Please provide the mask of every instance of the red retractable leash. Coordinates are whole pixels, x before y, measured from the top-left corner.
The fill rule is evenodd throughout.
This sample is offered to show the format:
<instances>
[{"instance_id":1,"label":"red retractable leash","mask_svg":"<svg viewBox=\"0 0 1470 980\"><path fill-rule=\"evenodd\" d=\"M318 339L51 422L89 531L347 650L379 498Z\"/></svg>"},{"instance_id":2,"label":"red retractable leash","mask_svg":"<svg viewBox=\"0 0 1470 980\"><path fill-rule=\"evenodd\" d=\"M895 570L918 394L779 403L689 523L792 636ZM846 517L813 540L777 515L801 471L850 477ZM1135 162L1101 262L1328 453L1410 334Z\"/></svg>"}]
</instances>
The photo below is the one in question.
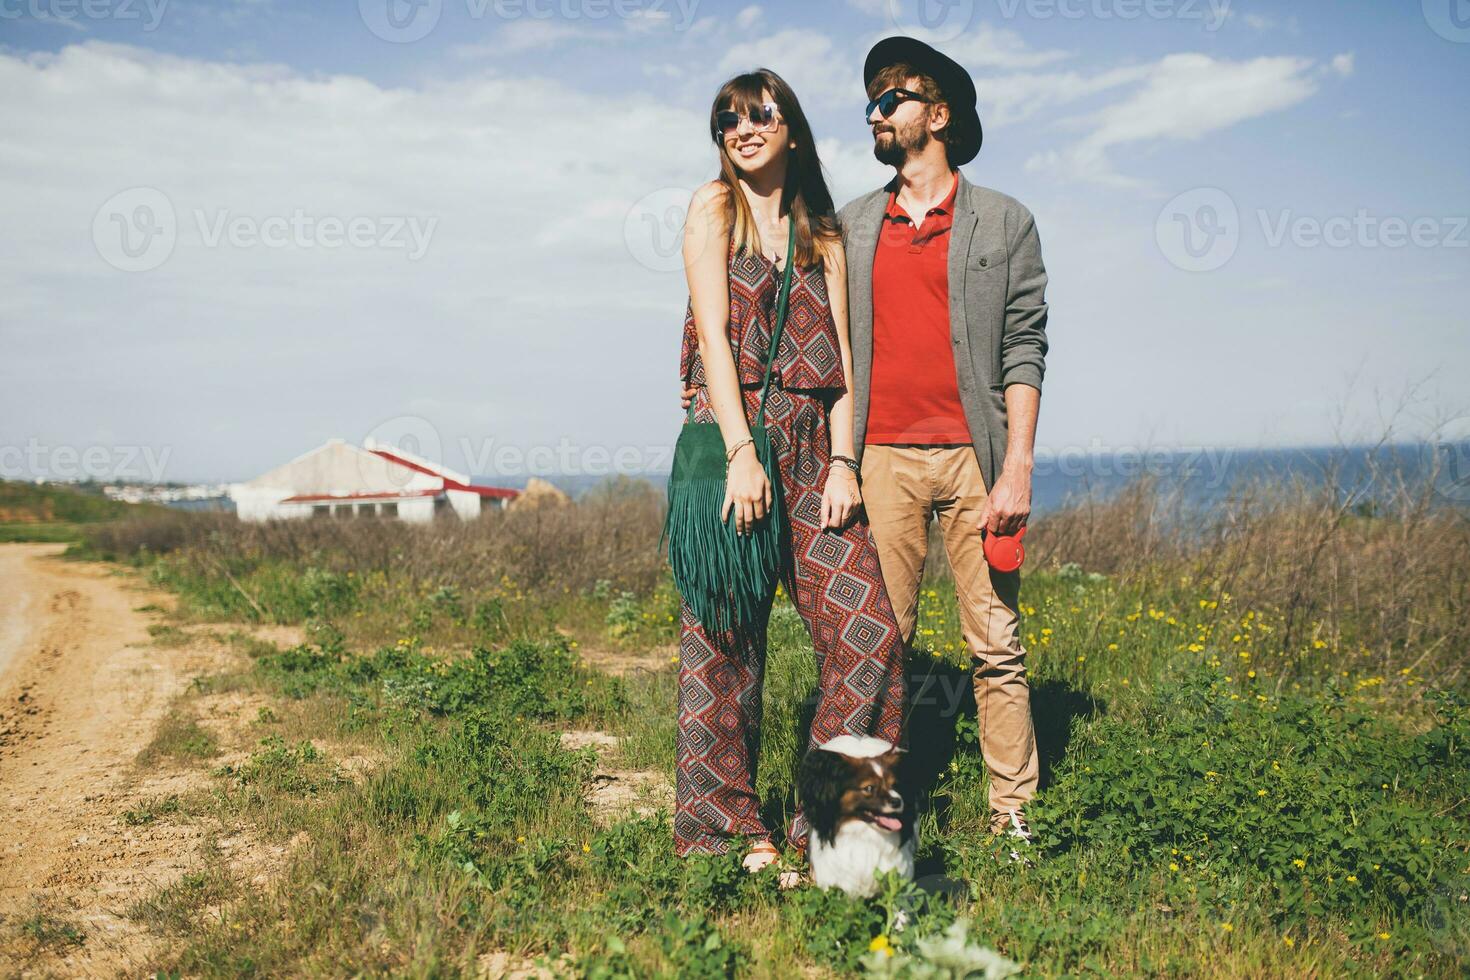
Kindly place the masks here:
<instances>
[{"instance_id":1,"label":"red retractable leash","mask_svg":"<svg viewBox=\"0 0 1470 980\"><path fill-rule=\"evenodd\" d=\"M1022 539L1028 529L1024 525L1014 536L997 535L987 531L983 531L983 548L988 564L996 571L1006 573L1014 571L1022 565L1025 555Z\"/></svg>"}]
</instances>

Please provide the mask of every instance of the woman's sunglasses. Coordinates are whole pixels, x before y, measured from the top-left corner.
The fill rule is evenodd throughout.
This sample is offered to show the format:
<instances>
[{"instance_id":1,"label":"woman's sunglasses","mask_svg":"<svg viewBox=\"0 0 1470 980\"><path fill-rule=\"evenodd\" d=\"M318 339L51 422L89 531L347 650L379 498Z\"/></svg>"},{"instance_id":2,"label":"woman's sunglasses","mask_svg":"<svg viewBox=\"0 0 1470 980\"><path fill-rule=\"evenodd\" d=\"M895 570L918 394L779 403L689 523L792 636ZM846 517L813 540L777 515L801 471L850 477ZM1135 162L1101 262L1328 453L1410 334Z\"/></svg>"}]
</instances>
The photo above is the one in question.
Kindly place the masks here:
<instances>
[{"instance_id":1,"label":"woman's sunglasses","mask_svg":"<svg viewBox=\"0 0 1470 980\"><path fill-rule=\"evenodd\" d=\"M901 88L891 88L869 102L866 109L865 118L870 118L876 107L884 118L890 117L900 103L907 101L930 102L918 93Z\"/></svg>"},{"instance_id":2,"label":"woman's sunglasses","mask_svg":"<svg viewBox=\"0 0 1470 980\"><path fill-rule=\"evenodd\" d=\"M723 110L716 113L715 120L716 128L721 135L727 137L735 134L738 130L742 119L747 119L753 132L762 133L775 131L781 122L776 103L768 102L752 108L748 116L731 110Z\"/></svg>"}]
</instances>

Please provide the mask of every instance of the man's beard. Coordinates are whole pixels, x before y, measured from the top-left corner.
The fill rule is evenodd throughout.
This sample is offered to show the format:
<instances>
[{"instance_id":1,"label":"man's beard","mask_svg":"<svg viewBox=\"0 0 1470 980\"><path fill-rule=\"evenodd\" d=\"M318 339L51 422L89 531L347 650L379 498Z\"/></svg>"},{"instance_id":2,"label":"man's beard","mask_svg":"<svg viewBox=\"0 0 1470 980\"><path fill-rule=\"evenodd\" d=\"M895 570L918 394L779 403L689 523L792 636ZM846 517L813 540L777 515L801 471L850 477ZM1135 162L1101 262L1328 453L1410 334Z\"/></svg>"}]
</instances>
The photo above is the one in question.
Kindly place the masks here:
<instances>
[{"instance_id":1,"label":"man's beard","mask_svg":"<svg viewBox=\"0 0 1470 980\"><path fill-rule=\"evenodd\" d=\"M900 167L909 156L923 151L932 137L927 126L927 120L917 120L902 130L891 126L886 141L881 138L885 133L875 133L874 156L879 162L887 166Z\"/></svg>"}]
</instances>

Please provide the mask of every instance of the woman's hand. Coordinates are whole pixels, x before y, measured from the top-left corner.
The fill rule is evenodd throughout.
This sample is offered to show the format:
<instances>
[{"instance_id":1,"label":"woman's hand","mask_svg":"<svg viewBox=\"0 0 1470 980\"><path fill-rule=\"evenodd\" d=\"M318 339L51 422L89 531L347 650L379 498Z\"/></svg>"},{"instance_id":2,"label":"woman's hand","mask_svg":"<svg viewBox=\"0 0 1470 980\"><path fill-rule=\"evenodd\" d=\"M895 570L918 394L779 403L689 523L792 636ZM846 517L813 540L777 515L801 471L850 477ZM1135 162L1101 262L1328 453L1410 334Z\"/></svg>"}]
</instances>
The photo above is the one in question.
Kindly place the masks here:
<instances>
[{"instance_id":1,"label":"woman's hand","mask_svg":"<svg viewBox=\"0 0 1470 980\"><path fill-rule=\"evenodd\" d=\"M759 460L753 443L747 443L738 449L727 467L726 492L721 512L721 522L726 521L733 509L736 519L737 532L741 534L749 533L755 522L765 517L772 503L772 489L766 473Z\"/></svg>"},{"instance_id":2,"label":"woman's hand","mask_svg":"<svg viewBox=\"0 0 1470 980\"><path fill-rule=\"evenodd\" d=\"M823 491L821 517L823 528L843 529L853 519L863 502L857 476L846 464L834 463L829 466L829 472Z\"/></svg>"}]
</instances>

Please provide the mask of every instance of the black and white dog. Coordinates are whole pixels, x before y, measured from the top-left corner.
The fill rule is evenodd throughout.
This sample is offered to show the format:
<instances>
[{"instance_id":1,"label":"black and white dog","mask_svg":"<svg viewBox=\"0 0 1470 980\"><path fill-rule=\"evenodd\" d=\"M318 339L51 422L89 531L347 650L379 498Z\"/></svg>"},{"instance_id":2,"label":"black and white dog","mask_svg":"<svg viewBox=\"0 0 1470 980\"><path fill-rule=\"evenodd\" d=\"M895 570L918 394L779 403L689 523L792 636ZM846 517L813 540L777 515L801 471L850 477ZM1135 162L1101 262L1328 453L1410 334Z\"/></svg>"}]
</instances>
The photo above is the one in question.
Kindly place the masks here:
<instances>
[{"instance_id":1,"label":"black and white dog","mask_svg":"<svg viewBox=\"0 0 1470 980\"><path fill-rule=\"evenodd\" d=\"M913 878L915 845L914 806L906 798L898 767L902 751L884 739L843 734L810 751L802 762L797 789L810 828L808 851L813 883L823 888L838 888L855 897L869 897L877 891L876 873L896 870L906 877Z\"/></svg>"}]
</instances>

